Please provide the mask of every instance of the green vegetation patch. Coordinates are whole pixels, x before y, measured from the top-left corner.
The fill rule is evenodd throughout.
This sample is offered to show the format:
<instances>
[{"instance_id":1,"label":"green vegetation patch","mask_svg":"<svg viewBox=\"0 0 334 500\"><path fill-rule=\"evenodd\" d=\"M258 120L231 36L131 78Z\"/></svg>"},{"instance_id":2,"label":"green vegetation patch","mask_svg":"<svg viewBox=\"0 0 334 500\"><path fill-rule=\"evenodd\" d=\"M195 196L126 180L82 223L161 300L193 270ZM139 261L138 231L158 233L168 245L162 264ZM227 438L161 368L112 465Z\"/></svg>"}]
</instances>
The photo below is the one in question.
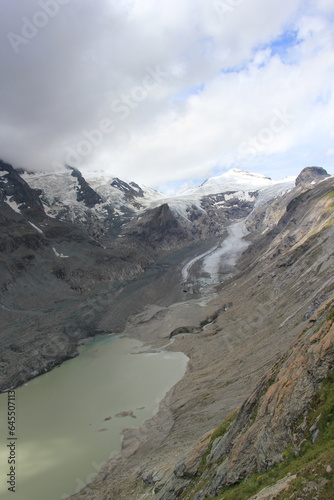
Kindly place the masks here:
<instances>
[{"instance_id":1,"label":"green vegetation patch","mask_svg":"<svg viewBox=\"0 0 334 500\"><path fill-rule=\"evenodd\" d=\"M210 479L212 466L209 464L207 464L207 459L212 450L213 444L216 439L225 435L235 420L237 415L238 410L228 416L223 423L216 428L213 432L210 438L210 441L205 452L202 457L201 463L198 470L199 475L196 481L188 488L184 491L180 498L183 500L192 499L196 493L200 491Z\"/></svg>"},{"instance_id":2,"label":"green vegetation patch","mask_svg":"<svg viewBox=\"0 0 334 500\"><path fill-rule=\"evenodd\" d=\"M332 307L329 314L328 315L326 319L326 320L334 322L334 307Z\"/></svg>"},{"instance_id":3,"label":"green vegetation patch","mask_svg":"<svg viewBox=\"0 0 334 500\"><path fill-rule=\"evenodd\" d=\"M207 467L207 458L208 456L211 452L213 445L214 441L218 438L224 436L230 428L236 417L237 413L237 411L235 411L235 412L229 415L224 422L215 429L211 436L210 441L210 442L206 451L202 458L202 460L199 469L199 473L202 473Z\"/></svg>"},{"instance_id":4,"label":"green vegetation patch","mask_svg":"<svg viewBox=\"0 0 334 500\"><path fill-rule=\"evenodd\" d=\"M326 193L325 197L328 198L334 199L334 190L330 191L327 195Z\"/></svg>"},{"instance_id":5,"label":"green vegetation patch","mask_svg":"<svg viewBox=\"0 0 334 500\"><path fill-rule=\"evenodd\" d=\"M214 441L216 438L224 436L229 429L236 418L237 412L238 411L235 411L227 417L225 421L219 426L217 427L211 436L211 448Z\"/></svg>"},{"instance_id":6,"label":"green vegetation patch","mask_svg":"<svg viewBox=\"0 0 334 500\"><path fill-rule=\"evenodd\" d=\"M283 454L283 461L264 474L254 476L232 487L226 487L222 489L220 495L209 500L244 500L257 493L264 488L272 485L289 474L297 474L297 478L291 482L289 488L278 496L277 500L304 498L314 498L316 490L312 491L312 487L320 490L317 494L318 500L329 500L333 498L334 484L334 370L332 370L323 383L319 391L312 400L307 418L307 423L304 437L306 440L302 447L300 452L297 456L290 445ZM312 444L312 435L309 430L318 418L317 427L320 431L318 439ZM310 489L310 496L302 496L306 489Z\"/></svg>"},{"instance_id":7,"label":"green vegetation patch","mask_svg":"<svg viewBox=\"0 0 334 500\"><path fill-rule=\"evenodd\" d=\"M325 199L332 200L328 208L327 212L332 212L332 210L334 207L334 190L326 194L323 198Z\"/></svg>"}]
</instances>

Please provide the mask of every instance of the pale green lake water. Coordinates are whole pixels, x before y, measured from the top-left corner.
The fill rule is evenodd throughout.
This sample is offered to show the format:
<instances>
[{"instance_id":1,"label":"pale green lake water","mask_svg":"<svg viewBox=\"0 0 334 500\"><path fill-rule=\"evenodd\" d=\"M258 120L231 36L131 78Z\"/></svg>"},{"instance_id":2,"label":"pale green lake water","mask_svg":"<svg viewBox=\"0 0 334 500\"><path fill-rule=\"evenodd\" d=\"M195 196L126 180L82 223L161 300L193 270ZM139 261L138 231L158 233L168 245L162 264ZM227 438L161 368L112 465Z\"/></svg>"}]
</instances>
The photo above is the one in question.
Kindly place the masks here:
<instances>
[{"instance_id":1,"label":"pale green lake water","mask_svg":"<svg viewBox=\"0 0 334 500\"><path fill-rule=\"evenodd\" d=\"M184 354L164 351L157 353L135 353L143 345L138 341L125 337L109 337L98 339L80 349L80 356L64 363L50 372L35 379L15 391L16 395L16 493L9 492L6 475L9 471L8 459L7 394L0 394L0 498L16 500L60 500L78 491L92 479L104 462L116 455L121 449L121 430L127 427L138 427L157 412L159 403L171 387L181 379L185 372L188 359ZM133 410L137 418L128 417L115 417L118 412ZM103 420L111 416L111 420Z\"/></svg>"}]
</instances>

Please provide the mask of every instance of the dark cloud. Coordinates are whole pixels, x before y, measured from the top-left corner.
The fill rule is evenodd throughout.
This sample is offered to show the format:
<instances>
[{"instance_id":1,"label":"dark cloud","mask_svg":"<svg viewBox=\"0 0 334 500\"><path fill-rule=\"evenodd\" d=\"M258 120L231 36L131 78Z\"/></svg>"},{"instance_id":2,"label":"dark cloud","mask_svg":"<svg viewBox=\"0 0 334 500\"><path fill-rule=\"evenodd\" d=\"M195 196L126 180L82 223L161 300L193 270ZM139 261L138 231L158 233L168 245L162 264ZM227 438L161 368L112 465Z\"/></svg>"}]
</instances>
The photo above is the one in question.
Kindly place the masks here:
<instances>
[{"instance_id":1,"label":"dark cloud","mask_svg":"<svg viewBox=\"0 0 334 500\"><path fill-rule=\"evenodd\" d=\"M306 2L294 0L283 6L274 1L254 0L250 2L211 2L182 0L159 3L153 0L26 0L5 1L0 6L0 56L1 72L0 115L1 157L23 167L38 170L54 169L71 158L80 169L101 166L116 174L156 183L162 176L166 182L210 173L210 168L235 162L239 143L266 126L253 120L249 100L253 100L253 114L261 110L269 121L276 101L263 93L261 79L267 79L268 89L277 92L275 82L285 79L290 72L267 54L257 66L251 62L255 54L262 54L262 46L281 34L288 24L299 30L311 19L309 13L300 10ZM289 106L297 98L297 124L305 118L299 112L307 96L298 97L296 87L294 95L277 95L276 106ZM322 0L322 7L312 19L323 24L321 37L330 31L328 4ZM276 153L285 152L296 130L292 127L276 141ZM308 71L307 61L312 62L312 49L298 57L301 73ZM329 61L323 59L318 68L324 78L329 76ZM245 78L249 78L248 90L240 94L233 92ZM233 67L244 68L223 78L221 71ZM322 84L319 77L313 84L320 92ZM275 147L263 152L275 155ZM304 140L297 136L296 147ZM222 13L221 5L229 6ZM323 54L333 48L328 45Z\"/></svg>"}]
</instances>

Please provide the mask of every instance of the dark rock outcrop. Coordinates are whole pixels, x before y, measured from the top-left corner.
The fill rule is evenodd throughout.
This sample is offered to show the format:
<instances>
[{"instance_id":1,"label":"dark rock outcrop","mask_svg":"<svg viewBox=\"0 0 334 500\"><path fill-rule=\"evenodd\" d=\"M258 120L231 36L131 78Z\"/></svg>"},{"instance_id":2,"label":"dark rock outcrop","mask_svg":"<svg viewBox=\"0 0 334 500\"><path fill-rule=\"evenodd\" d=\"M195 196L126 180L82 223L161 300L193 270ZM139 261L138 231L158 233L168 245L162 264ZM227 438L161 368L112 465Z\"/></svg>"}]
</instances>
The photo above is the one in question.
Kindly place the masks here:
<instances>
[{"instance_id":1,"label":"dark rock outcrop","mask_svg":"<svg viewBox=\"0 0 334 500\"><path fill-rule=\"evenodd\" d=\"M165 203L158 207L150 210L147 210L143 216L141 216L130 225L125 234L151 246L155 249L169 249L174 247L181 246L193 240L192 236L181 225L170 209L169 205Z\"/></svg>"},{"instance_id":2,"label":"dark rock outcrop","mask_svg":"<svg viewBox=\"0 0 334 500\"><path fill-rule=\"evenodd\" d=\"M317 167L313 166L314 167L307 167L303 169L296 179L295 184L296 186L300 186L304 187L310 185L310 184L318 182L328 177L329 177L329 175L325 169L321 167Z\"/></svg>"},{"instance_id":3,"label":"dark rock outcrop","mask_svg":"<svg viewBox=\"0 0 334 500\"><path fill-rule=\"evenodd\" d=\"M42 204L39 197L40 193L36 190L32 189L13 167L13 166L0 160L0 172L4 172L4 175L0 177L0 190L1 196L0 201L7 199L11 202L15 202L21 212L29 217L33 217L37 220L42 220L46 218L46 215Z\"/></svg>"},{"instance_id":4,"label":"dark rock outcrop","mask_svg":"<svg viewBox=\"0 0 334 500\"><path fill-rule=\"evenodd\" d=\"M77 201L83 201L87 207L91 208L98 204L102 203L102 200L99 194L94 191L84 178L79 170L73 167L67 167L72 170L72 176L78 179L79 186L77 192Z\"/></svg>"},{"instance_id":5,"label":"dark rock outcrop","mask_svg":"<svg viewBox=\"0 0 334 500\"><path fill-rule=\"evenodd\" d=\"M138 197L142 198L144 195L143 191L136 183L132 182L129 184L122 180L118 178L113 178L115 179L111 182L111 186L121 191L124 195L126 200L132 200Z\"/></svg>"}]
</instances>

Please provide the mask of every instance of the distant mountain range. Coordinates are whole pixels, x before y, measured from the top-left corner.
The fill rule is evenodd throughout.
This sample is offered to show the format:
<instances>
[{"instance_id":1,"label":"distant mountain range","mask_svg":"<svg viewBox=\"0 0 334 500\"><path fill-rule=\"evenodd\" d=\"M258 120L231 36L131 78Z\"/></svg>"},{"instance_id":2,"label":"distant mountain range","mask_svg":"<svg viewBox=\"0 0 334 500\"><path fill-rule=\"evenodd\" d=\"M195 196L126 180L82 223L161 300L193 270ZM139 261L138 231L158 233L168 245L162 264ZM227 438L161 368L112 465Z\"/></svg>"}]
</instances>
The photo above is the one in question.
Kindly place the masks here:
<instances>
[{"instance_id":1,"label":"distant mountain range","mask_svg":"<svg viewBox=\"0 0 334 500\"><path fill-rule=\"evenodd\" d=\"M181 220L189 226L200 215L205 216L208 210L214 209L221 213L228 212L229 208L246 201L250 208L256 202L265 202L283 194L294 187L295 178L288 178L276 183L269 178L259 174L253 174L237 169L232 169L217 177L210 178L197 188L185 191L178 196L170 198L155 190L132 182L127 182L116 177L110 177L102 176L86 180L78 170L70 167L62 172L56 173L21 173L21 177L35 193L35 197L43 206L45 214L49 217L60 220L74 223L86 228L87 232L94 237L98 237L101 230L101 224L107 225L110 234L116 235L125 222L163 204L167 203L175 217ZM10 197L6 197L6 202L19 211L15 193Z\"/></svg>"}]
</instances>

